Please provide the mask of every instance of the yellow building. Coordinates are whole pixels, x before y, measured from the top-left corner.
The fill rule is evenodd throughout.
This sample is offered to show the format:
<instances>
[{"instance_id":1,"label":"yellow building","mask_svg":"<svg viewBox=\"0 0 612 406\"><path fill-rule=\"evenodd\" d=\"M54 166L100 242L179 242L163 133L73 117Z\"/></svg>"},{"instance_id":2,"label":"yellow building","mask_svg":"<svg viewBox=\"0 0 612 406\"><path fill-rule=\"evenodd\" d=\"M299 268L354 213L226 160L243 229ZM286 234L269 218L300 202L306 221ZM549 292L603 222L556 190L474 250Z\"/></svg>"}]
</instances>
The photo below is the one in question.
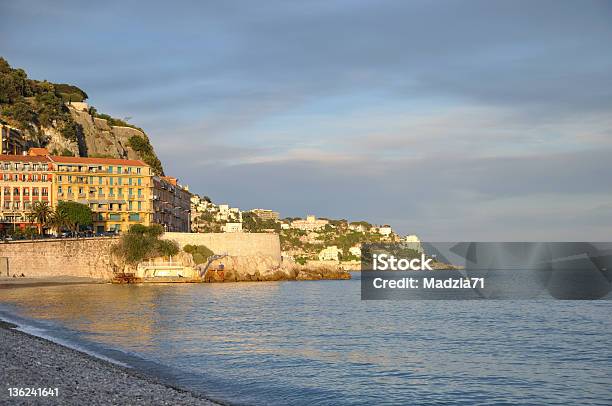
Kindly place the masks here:
<instances>
[{"instance_id":1,"label":"yellow building","mask_svg":"<svg viewBox=\"0 0 612 406\"><path fill-rule=\"evenodd\" d=\"M73 201L89 205L94 213L94 232L111 231L126 231L134 224L151 225L153 213L152 191L153 185L151 167L139 160L130 160L106 158L69 157L57 156L47 156L52 163L54 171L52 193L52 200L56 202L63 201Z\"/></svg>"}]
</instances>

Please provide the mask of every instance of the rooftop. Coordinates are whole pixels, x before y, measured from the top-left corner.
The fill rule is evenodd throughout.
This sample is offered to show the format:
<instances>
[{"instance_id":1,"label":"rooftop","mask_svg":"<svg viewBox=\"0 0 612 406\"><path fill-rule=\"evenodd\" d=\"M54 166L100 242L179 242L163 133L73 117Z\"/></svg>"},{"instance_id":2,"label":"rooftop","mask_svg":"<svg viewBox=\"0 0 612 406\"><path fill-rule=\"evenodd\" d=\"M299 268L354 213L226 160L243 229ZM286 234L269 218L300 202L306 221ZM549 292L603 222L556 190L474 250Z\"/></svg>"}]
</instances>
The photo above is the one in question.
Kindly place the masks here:
<instances>
[{"instance_id":1,"label":"rooftop","mask_svg":"<svg viewBox=\"0 0 612 406\"><path fill-rule=\"evenodd\" d=\"M52 162L60 163L75 164L108 164L117 165L140 166L148 166L147 164L140 160L119 159L115 158L102 158L80 157L58 156L48 156Z\"/></svg>"},{"instance_id":2,"label":"rooftop","mask_svg":"<svg viewBox=\"0 0 612 406\"><path fill-rule=\"evenodd\" d=\"M45 156L40 156L18 155L0 155L0 161L5 162L51 162L49 158Z\"/></svg>"}]
</instances>

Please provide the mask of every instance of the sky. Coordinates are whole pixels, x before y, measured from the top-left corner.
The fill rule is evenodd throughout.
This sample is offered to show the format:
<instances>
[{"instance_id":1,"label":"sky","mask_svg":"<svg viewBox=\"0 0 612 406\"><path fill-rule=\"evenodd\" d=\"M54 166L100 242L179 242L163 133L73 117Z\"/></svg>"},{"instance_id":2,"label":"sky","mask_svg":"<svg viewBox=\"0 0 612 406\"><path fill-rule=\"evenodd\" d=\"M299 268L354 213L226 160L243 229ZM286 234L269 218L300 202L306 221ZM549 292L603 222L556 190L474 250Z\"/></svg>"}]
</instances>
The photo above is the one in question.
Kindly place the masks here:
<instances>
[{"instance_id":1,"label":"sky","mask_svg":"<svg viewBox=\"0 0 612 406\"><path fill-rule=\"evenodd\" d=\"M283 217L312 215L392 225L401 234L415 233L430 241L610 241L612 232L612 1L344 1L103 1L0 1L0 53L12 66L24 68L31 78L74 84L85 90L96 110L130 121L146 130L168 174L177 177L194 192L245 210L258 207L278 210Z\"/></svg>"}]
</instances>

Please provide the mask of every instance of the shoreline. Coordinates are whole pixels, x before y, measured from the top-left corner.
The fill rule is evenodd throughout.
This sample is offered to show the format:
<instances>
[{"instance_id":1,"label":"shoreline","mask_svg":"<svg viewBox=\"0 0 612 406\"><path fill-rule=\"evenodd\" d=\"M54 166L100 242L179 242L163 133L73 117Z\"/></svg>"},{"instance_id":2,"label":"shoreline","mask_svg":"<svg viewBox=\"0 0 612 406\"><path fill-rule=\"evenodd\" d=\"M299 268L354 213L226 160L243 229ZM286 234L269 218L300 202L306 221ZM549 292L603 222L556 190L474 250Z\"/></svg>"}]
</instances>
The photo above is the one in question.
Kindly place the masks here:
<instances>
[{"instance_id":1,"label":"shoreline","mask_svg":"<svg viewBox=\"0 0 612 406\"><path fill-rule=\"evenodd\" d=\"M216 406L228 404L209 399L200 394L163 381L158 377L147 374L134 368L125 367L107 360L20 330L22 327L0 318L0 366L2 366L1 380L4 387L0 389L0 404L6 401L23 402L49 402L69 405L126 404L178 404ZM58 396L40 397L9 397L9 388L58 388Z\"/></svg>"},{"instance_id":2,"label":"shoreline","mask_svg":"<svg viewBox=\"0 0 612 406\"><path fill-rule=\"evenodd\" d=\"M47 277L8 277L4 276L0 278L0 289L7 289L25 287L35 287L58 286L69 285L92 284L104 284L108 282L103 279L84 277L65 276Z\"/></svg>"}]
</instances>

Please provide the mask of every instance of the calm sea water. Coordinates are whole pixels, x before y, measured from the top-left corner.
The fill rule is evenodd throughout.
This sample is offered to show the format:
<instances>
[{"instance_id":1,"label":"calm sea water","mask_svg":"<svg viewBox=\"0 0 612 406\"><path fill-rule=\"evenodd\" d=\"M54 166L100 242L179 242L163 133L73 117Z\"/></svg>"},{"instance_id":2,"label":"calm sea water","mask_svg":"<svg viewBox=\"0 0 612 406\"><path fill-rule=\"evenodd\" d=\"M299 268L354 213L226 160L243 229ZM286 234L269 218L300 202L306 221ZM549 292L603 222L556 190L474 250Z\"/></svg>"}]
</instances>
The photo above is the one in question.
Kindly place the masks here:
<instances>
[{"instance_id":1,"label":"calm sea water","mask_svg":"<svg viewBox=\"0 0 612 406\"><path fill-rule=\"evenodd\" d=\"M266 405L479 404L612 404L612 301L361 301L358 274L356 279L343 281L133 286L89 285L0 290L0 308L25 319L39 332L158 374L211 397L233 403Z\"/></svg>"}]
</instances>

